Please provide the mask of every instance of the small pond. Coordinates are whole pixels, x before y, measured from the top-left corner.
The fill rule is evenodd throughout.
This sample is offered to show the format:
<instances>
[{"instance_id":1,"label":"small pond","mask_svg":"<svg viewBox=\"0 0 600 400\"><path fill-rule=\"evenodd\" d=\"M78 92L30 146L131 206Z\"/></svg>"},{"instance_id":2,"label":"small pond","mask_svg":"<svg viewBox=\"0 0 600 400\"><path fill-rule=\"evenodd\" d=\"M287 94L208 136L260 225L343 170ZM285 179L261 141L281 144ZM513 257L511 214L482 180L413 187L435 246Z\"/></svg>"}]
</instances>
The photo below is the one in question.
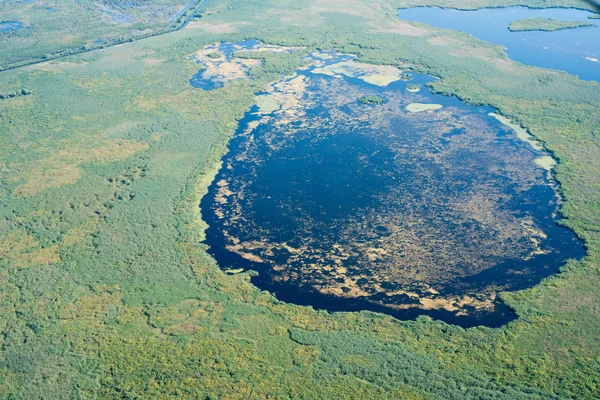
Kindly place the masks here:
<instances>
[{"instance_id":1,"label":"small pond","mask_svg":"<svg viewBox=\"0 0 600 400\"><path fill-rule=\"evenodd\" d=\"M23 26L22 22L14 21L8 21L6 22L0 22L0 33L15 31L19 30L23 28Z\"/></svg>"}]
</instances>

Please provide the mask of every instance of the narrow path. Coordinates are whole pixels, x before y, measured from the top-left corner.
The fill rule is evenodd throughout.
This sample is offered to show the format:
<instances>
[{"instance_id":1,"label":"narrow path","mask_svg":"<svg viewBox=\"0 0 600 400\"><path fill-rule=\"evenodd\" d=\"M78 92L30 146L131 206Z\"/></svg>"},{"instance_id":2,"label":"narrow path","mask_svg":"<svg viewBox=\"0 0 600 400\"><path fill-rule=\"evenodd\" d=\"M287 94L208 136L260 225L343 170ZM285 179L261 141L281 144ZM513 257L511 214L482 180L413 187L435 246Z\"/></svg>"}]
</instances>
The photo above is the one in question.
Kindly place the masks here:
<instances>
[{"instance_id":1,"label":"narrow path","mask_svg":"<svg viewBox=\"0 0 600 400\"><path fill-rule=\"evenodd\" d=\"M211 0L192 0L181 9L164 27L145 35L131 36L127 36L107 41L101 44L91 46L83 45L81 47L66 49L50 55L46 55L40 58L25 60L0 67L0 72L16 69L45 62L79 54L98 50L129 42L135 41L166 34L179 30L187 26L191 19L208 4Z\"/></svg>"}]
</instances>

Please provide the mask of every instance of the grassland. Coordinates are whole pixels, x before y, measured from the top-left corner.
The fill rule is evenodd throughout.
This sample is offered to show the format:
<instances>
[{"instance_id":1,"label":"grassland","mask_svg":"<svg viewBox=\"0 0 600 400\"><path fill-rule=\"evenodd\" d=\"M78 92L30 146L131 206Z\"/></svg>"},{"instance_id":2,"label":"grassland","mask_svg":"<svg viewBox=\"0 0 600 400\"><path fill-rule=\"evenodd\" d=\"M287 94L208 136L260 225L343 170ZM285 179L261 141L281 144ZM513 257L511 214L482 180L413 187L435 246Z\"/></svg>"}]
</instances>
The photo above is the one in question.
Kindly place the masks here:
<instances>
[{"instance_id":1,"label":"grassland","mask_svg":"<svg viewBox=\"0 0 600 400\"><path fill-rule=\"evenodd\" d=\"M572 29L582 27L590 27L595 25L590 23L578 21L561 21L549 18L532 18L530 19L523 19L514 21L510 23L509 28L510 31L544 31L549 32L566 29Z\"/></svg>"},{"instance_id":2,"label":"grassland","mask_svg":"<svg viewBox=\"0 0 600 400\"><path fill-rule=\"evenodd\" d=\"M398 21L395 2L256 0L246 2L214 0L210 14L177 32L42 64L0 73L1 93L16 93L25 88L32 94L0 99L0 304L1 310L0 397L13 399L134 398L472 398L477 399L594 398L600 390L600 185L600 132L597 122L600 86L560 72L528 67L509 61L501 49L466 35ZM520 317L501 329L473 328L468 330L423 318L405 322L369 312L332 314L280 302L249 284L247 273L223 274L201 245L205 227L197 206L240 119L255 102L254 93L301 64L301 53L264 55L264 64L249 71L254 80L237 80L209 93L190 87L188 81L198 68L188 55L219 39L236 41L252 37L273 44L339 50L357 55L362 62L396 65L407 63L441 78L432 84L432 90L496 108L501 114L528 128L561 162L554 169L564 197L564 222L586 241L587 258L567 264L562 273L527 291L502 295Z\"/></svg>"}]
</instances>

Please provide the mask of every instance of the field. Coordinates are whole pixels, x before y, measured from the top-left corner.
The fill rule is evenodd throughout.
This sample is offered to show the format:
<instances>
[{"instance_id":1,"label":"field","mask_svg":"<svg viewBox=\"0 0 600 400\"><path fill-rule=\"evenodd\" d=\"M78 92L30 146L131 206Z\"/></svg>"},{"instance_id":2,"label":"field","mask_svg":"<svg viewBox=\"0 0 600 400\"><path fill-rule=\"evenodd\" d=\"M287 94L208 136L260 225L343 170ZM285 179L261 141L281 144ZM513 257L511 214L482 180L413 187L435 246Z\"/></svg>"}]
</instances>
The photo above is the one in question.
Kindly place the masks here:
<instances>
[{"instance_id":1,"label":"field","mask_svg":"<svg viewBox=\"0 0 600 400\"><path fill-rule=\"evenodd\" d=\"M378 0L370 3L332 0L213 0L209 11L182 30L0 73L0 145L0 331L0 398L15 399L115 398L315 398L470 398L477 399L594 398L600 390L600 211L600 129L597 122L600 84L581 81L565 73L523 66L508 59L501 48L460 33L396 20L396 2ZM502 328L461 328L421 317L414 321L401 321L375 313L329 313L280 302L248 283L248 273L222 273L202 243L205 228L198 207L240 118L256 102L254 93L302 64L302 55L316 49L335 49L357 55L362 62L392 65L410 63L415 70L438 76L431 89L476 104L487 104L526 128L560 160L554 171L562 189L564 222L585 241L587 256L530 290L501 295L520 317ZM200 69L191 57L197 50L219 41L252 39L275 45L304 47L300 52L242 54L264 60L249 70L251 78L227 82L222 89L205 91L191 87L188 80ZM20 33L0 38L2 64L61 50L63 44L79 46L106 33L104 23L77 31L71 42L60 43L67 16L48 30L49 40L39 48ZM558 0L554 2L527 2L530 6L571 5L590 9L587 2ZM5 1L1 19L26 21L23 15L10 14ZM133 27L118 25L109 32L126 35ZM486 6L489 2L472 1L464 7ZM401 1L406 4L437 4L424 1Z\"/></svg>"}]
</instances>

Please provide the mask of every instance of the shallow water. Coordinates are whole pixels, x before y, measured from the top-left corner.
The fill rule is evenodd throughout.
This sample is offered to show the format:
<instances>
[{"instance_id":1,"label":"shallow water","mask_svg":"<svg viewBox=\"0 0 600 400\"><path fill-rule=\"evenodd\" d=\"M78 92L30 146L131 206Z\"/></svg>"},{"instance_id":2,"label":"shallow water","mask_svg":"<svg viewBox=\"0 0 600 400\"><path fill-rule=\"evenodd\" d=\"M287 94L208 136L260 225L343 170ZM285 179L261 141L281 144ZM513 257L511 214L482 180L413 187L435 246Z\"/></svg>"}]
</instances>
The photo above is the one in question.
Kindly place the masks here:
<instances>
[{"instance_id":1,"label":"shallow water","mask_svg":"<svg viewBox=\"0 0 600 400\"><path fill-rule=\"evenodd\" d=\"M209 46L206 49L216 53L220 53L223 57L223 62L231 62L233 55L236 51L247 50L260 42L253 40L249 40L238 43L219 43L215 45ZM200 88L206 90L214 90L223 87L225 80L220 76L209 75L207 68L203 68L196 73L190 80L190 85L196 88ZM204 60L199 60L196 62L205 67Z\"/></svg>"},{"instance_id":2,"label":"shallow water","mask_svg":"<svg viewBox=\"0 0 600 400\"><path fill-rule=\"evenodd\" d=\"M0 32L6 32L15 31L19 30L23 28L23 24L21 22L15 21L9 21L5 22L0 22Z\"/></svg>"},{"instance_id":3,"label":"shallow water","mask_svg":"<svg viewBox=\"0 0 600 400\"><path fill-rule=\"evenodd\" d=\"M273 46L265 45L256 40L247 40L236 43L218 43L204 47L193 55L196 62L201 68L190 80L191 86L205 90L213 90L221 88L227 82L239 79L248 79L247 73L253 67L260 65L262 61L258 59L246 58L234 58L236 52L250 51L279 52L289 52L296 51L298 48L286 48L278 46Z\"/></svg>"},{"instance_id":4,"label":"shallow water","mask_svg":"<svg viewBox=\"0 0 600 400\"><path fill-rule=\"evenodd\" d=\"M421 22L437 27L463 31L483 40L504 46L509 58L524 64L565 71L578 76L582 79L600 81L600 57L600 20L587 18L593 14L587 11L568 9L530 9L523 7L497 8L467 11L429 7L418 7L399 10L398 17L404 20ZM562 30L551 32L511 32L508 28L511 22L529 18L549 18L568 21L584 21L597 26Z\"/></svg>"},{"instance_id":5,"label":"shallow water","mask_svg":"<svg viewBox=\"0 0 600 400\"><path fill-rule=\"evenodd\" d=\"M551 175L534 162L544 154L517 138L515 132L488 115L493 109L468 106L453 98L432 94L422 85L434 79L422 74L401 75L387 67L374 72L364 64L360 69L349 55L317 54L312 56L313 65L271 86L260 103L246 114L229 146L222 167L201 204L202 215L208 226L206 244L223 270L252 269L260 273L251 280L258 287L269 290L282 300L332 311L373 310L409 320L423 314L464 326L482 325L499 326L514 318L513 313L495 300L496 292L528 288L557 271L567 258L583 257L583 248L572 232L556 224L557 199ZM383 99L382 104L362 104L360 98ZM407 91L407 84L421 84L419 93ZM414 108L414 104L439 106Z\"/></svg>"}]
</instances>

